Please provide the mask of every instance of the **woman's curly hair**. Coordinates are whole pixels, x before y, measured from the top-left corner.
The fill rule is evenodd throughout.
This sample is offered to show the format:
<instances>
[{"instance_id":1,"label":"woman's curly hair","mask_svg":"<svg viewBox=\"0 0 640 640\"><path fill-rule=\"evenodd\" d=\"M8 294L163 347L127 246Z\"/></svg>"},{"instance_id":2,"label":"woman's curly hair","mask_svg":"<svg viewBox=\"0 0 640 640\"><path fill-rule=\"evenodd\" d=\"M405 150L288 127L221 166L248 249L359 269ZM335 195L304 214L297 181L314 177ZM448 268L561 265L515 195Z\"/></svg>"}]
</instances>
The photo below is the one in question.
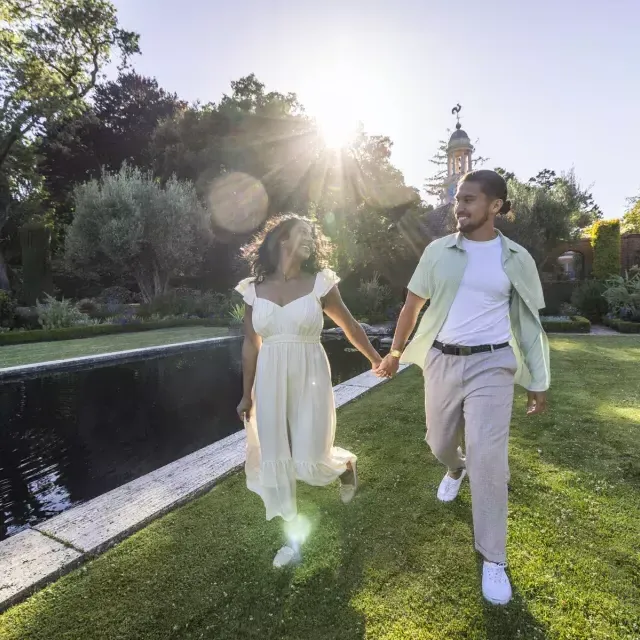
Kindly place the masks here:
<instances>
[{"instance_id":1,"label":"woman's curly hair","mask_svg":"<svg viewBox=\"0 0 640 640\"><path fill-rule=\"evenodd\" d=\"M328 265L331 251L329 242L316 223L307 218L292 214L284 214L270 219L261 231L255 236L253 240L242 249L241 256L250 264L252 273L258 284L276 271L279 261L280 243L288 238L296 224L303 222L311 226L313 243L310 256L301 266L302 270L312 275L316 274Z\"/></svg>"}]
</instances>

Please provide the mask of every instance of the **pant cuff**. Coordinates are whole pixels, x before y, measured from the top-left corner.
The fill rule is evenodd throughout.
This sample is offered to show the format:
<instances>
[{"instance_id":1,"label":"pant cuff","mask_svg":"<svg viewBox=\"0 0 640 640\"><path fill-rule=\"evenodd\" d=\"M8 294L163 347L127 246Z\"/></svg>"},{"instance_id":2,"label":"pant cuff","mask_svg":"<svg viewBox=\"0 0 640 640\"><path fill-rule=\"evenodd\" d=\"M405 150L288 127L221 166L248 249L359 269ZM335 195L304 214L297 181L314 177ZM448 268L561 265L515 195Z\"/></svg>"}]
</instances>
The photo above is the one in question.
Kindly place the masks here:
<instances>
[{"instance_id":1,"label":"pant cuff","mask_svg":"<svg viewBox=\"0 0 640 640\"><path fill-rule=\"evenodd\" d=\"M488 561L494 563L506 563L507 559L506 552L498 553L499 554L489 552L476 542L475 549Z\"/></svg>"}]
</instances>

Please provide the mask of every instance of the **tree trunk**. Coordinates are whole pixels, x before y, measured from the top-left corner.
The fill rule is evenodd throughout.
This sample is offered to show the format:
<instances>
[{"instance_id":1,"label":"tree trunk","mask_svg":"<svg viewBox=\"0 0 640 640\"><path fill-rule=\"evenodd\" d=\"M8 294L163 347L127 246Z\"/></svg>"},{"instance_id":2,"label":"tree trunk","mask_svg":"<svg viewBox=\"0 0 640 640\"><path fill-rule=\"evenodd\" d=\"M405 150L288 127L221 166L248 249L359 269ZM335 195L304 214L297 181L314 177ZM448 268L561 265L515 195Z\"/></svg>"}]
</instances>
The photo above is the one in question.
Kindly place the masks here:
<instances>
[{"instance_id":1,"label":"tree trunk","mask_svg":"<svg viewBox=\"0 0 640 640\"><path fill-rule=\"evenodd\" d=\"M1 246L0 247L0 290L10 291L11 289L10 282L8 276L7 270Z\"/></svg>"}]
</instances>

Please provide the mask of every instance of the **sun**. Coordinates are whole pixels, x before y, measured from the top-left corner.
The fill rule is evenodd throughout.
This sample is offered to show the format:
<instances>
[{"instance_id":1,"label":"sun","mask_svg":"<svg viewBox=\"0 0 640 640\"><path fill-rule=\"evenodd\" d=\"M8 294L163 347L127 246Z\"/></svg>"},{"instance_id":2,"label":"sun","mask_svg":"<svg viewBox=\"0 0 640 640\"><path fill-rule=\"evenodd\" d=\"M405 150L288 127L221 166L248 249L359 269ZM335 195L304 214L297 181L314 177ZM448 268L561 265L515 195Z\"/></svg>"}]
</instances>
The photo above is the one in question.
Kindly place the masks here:
<instances>
[{"instance_id":1,"label":"sun","mask_svg":"<svg viewBox=\"0 0 640 640\"><path fill-rule=\"evenodd\" d=\"M336 150L345 148L353 141L356 135L358 126L356 120L347 114L336 111L332 109L327 109L316 115L316 120L319 131L327 147Z\"/></svg>"}]
</instances>

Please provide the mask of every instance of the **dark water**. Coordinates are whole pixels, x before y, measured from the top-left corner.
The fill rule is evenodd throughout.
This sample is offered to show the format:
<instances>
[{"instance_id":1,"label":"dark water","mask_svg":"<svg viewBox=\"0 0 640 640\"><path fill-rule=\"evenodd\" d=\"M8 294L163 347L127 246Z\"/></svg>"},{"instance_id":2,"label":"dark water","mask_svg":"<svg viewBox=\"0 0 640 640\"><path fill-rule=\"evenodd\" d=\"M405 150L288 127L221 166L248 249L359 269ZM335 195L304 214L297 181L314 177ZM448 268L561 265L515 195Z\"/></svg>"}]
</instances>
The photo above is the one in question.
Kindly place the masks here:
<instances>
[{"instance_id":1,"label":"dark water","mask_svg":"<svg viewBox=\"0 0 640 640\"><path fill-rule=\"evenodd\" d=\"M240 430L242 426L234 412L241 395L241 340L234 340L179 354L69 372L43 375L35 378L0 383L0 539L128 482ZM369 369L369 363L358 353L351 352L343 341L335 340L324 343L331 363L334 385Z\"/></svg>"}]
</instances>

